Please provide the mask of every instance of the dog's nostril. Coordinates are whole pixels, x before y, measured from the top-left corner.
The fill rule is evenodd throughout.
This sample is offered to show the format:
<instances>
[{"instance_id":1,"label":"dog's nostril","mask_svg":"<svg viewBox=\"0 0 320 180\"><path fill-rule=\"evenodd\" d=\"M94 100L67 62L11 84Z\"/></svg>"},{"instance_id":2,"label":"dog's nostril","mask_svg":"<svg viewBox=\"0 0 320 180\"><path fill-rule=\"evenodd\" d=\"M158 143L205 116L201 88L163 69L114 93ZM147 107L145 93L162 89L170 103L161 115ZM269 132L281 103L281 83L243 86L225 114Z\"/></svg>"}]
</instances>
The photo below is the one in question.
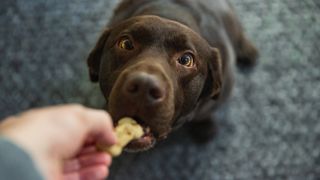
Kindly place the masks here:
<instances>
[{"instance_id":1,"label":"dog's nostril","mask_svg":"<svg viewBox=\"0 0 320 180\"><path fill-rule=\"evenodd\" d=\"M163 94L160 88L156 87L154 87L149 90L149 94L150 94L152 98L156 100L161 98L163 95Z\"/></svg>"},{"instance_id":2,"label":"dog's nostril","mask_svg":"<svg viewBox=\"0 0 320 180\"><path fill-rule=\"evenodd\" d=\"M162 88L162 82L154 75L149 74L145 73L137 73L135 74L131 74L128 79L124 82L124 85L122 90L123 94L126 98L128 98L137 102L156 103L160 103L163 98L165 94L165 89Z\"/></svg>"}]
</instances>

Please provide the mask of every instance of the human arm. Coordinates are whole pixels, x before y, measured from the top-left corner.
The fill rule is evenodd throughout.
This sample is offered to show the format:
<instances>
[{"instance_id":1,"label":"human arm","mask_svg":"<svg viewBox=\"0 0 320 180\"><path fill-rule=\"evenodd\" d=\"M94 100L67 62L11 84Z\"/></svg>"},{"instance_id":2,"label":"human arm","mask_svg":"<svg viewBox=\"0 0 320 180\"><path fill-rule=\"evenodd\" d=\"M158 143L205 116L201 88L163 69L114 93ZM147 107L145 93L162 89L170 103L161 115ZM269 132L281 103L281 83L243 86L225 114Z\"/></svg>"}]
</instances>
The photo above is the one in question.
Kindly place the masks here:
<instances>
[{"instance_id":1,"label":"human arm","mask_svg":"<svg viewBox=\"0 0 320 180\"><path fill-rule=\"evenodd\" d=\"M21 148L31 157L40 173L47 179L79 179L81 177L107 176L108 174L108 167L111 163L111 159L110 155L95 151L94 144L98 142L108 145L113 145L116 141L113 131L112 121L109 115L103 111L89 109L79 105L65 105L31 110L16 116L9 117L4 122L0 124L0 132L1 136L6 138ZM103 178L97 177L98 180Z\"/></svg>"}]
</instances>

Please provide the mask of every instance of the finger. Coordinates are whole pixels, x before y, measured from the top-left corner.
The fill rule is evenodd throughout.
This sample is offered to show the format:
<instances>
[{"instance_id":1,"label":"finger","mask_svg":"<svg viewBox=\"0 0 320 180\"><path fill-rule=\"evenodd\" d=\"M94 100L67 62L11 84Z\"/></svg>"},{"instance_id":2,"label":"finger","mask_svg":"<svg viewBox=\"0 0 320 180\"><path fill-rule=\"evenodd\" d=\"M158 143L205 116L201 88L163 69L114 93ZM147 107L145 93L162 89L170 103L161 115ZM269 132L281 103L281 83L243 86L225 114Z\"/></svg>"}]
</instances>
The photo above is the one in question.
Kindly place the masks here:
<instances>
[{"instance_id":1,"label":"finger","mask_svg":"<svg viewBox=\"0 0 320 180\"><path fill-rule=\"evenodd\" d=\"M84 155L74 159L66 161L64 164L63 171L64 173L68 173L73 171L77 171L84 168L91 166L100 165L98 164L103 165L109 167L111 163L112 159L111 156L105 153L93 153L95 154L90 154Z\"/></svg>"},{"instance_id":2,"label":"finger","mask_svg":"<svg viewBox=\"0 0 320 180\"><path fill-rule=\"evenodd\" d=\"M108 168L102 165L97 165L93 167L90 167L82 169L79 171L66 174L65 174L63 179L66 180L98 180L106 178L108 176L109 172Z\"/></svg>"},{"instance_id":3,"label":"finger","mask_svg":"<svg viewBox=\"0 0 320 180\"><path fill-rule=\"evenodd\" d=\"M82 149L80 151L77 156L85 155L86 154L90 154L96 152L98 152L96 147L93 145L89 145L91 146L86 146Z\"/></svg>"},{"instance_id":4,"label":"finger","mask_svg":"<svg viewBox=\"0 0 320 180\"><path fill-rule=\"evenodd\" d=\"M105 111L101 110L97 110L89 108L79 105L67 105L65 106L61 106L61 110L63 107L66 111L67 108L71 111L75 112L77 114L84 124L84 128L87 134L85 143L89 144L96 141L98 138L100 142L106 145L111 145L116 143L116 137L113 129L113 125L111 116Z\"/></svg>"},{"instance_id":5,"label":"finger","mask_svg":"<svg viewBox=\"0 0 320 180\"><path fill-rule=\"evenodd\" d=\"M110 166L112 159L110 155L106 153L99 152L91 155L86 155L78 158L82 168L83 167L90 166L94 164L102 164L108 166Z\"/></svg>"}]
</instances>

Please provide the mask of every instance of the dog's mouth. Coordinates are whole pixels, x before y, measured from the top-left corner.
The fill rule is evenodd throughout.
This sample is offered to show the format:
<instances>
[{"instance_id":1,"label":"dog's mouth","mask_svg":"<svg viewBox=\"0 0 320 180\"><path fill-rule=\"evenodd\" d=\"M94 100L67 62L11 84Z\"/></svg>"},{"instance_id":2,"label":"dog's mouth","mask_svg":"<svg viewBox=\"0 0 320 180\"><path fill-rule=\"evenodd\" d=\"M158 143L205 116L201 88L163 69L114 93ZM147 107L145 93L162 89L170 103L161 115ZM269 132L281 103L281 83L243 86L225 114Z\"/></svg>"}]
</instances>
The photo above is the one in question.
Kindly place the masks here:
<instances>
[{"instance_id":1,"label":"dog's mouth","mask_svg":"<svg viewBox=\"0 0 320 180\"><path fill-rule=\"evenodd\" d=\"M142 151L147 150L151 148L155 145L156 141L156 139L154 135L151 131L151 128L149 127L145 127L143 126L144 135L140 138L133 140L125 147L125 150L130 151Z\"/></svg>"},{"instance_id":2,"label":"dog's mouth","mask_svg":"<svg viewBox=\"0 0 320 180\"><path fill-rule=\"evenodd\" d=\"M152 130L151 127L144 123L139 118L135 117L133 117L142 128L144 133L143 136L137 139L132 140L128 145L126 145L124 149L127 151L132 152L144 151L149 149L153 147L154 146L156 142L156 138L155 134Z\"/></svg>"}]
</instances>

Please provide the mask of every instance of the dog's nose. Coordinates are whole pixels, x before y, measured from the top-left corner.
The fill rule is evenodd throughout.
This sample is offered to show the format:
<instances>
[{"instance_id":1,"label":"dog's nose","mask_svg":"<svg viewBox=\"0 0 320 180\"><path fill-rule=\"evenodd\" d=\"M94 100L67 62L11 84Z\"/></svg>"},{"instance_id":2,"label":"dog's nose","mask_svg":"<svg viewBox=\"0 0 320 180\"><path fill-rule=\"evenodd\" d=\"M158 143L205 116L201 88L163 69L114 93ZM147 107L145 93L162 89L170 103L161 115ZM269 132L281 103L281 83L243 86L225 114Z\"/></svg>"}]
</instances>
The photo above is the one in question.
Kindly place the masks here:
<instances>
[{"instance_id":1,"label":"dog's nose","mask_svg":"<svg viewBox=\"0 0 320 180\"><path fill-rule=\"evenodd\" d=\"M123 92L127 98L130 98L138 102L144 101L148 103L155 103L160 102L164 99L165 92L164 88L161 82L157 76L143 72L139 72L132 74L128 75L128 79L127 80L124 84Z\"/></svg>"}]
</instances>

